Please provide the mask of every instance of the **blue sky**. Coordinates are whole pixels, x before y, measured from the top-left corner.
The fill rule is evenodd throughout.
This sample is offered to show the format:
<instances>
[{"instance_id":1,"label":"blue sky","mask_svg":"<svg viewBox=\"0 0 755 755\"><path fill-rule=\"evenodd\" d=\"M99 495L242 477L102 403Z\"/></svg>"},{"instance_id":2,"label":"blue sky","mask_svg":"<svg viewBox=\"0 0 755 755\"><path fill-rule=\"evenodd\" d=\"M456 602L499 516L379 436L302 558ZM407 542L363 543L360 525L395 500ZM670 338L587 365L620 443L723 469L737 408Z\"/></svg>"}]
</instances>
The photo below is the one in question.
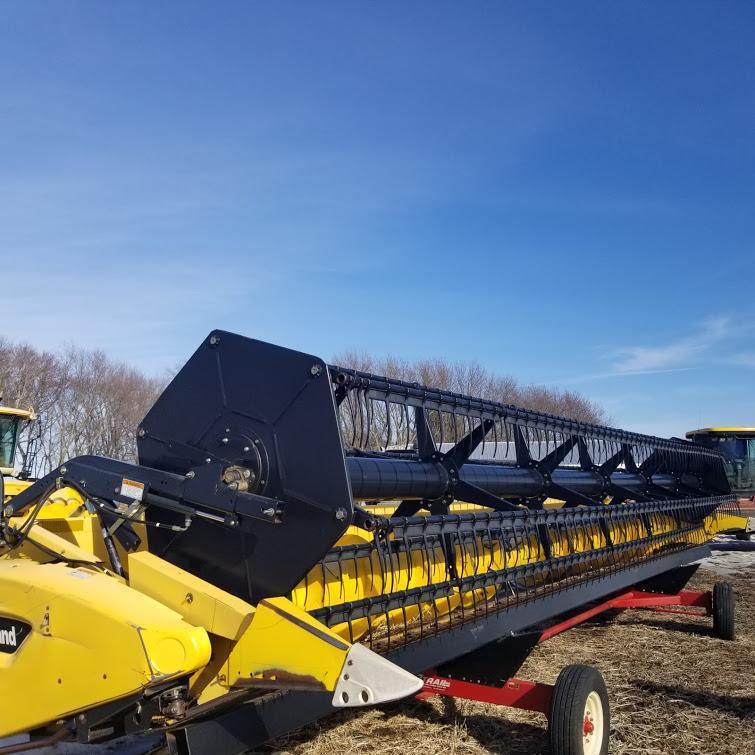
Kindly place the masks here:
<instances>
[{"instance_id":1,"label":"blue sky","mask_svg":"<svg viewBox=\"0 0 755 755\"><path fill-rule=\"evenodd\" d=\"M71 342L103 349L158 375L184 359L211 328L221 327L328 357L350 347L379 354L473 359L523 380L574 388L603 404L617 424L668 436L707 423L755 423L755 6L752 2L534 3L43 2L4 0L0 7L0 273L5 279L0 334L52 349Z\"/></svg>"}]
</instances>

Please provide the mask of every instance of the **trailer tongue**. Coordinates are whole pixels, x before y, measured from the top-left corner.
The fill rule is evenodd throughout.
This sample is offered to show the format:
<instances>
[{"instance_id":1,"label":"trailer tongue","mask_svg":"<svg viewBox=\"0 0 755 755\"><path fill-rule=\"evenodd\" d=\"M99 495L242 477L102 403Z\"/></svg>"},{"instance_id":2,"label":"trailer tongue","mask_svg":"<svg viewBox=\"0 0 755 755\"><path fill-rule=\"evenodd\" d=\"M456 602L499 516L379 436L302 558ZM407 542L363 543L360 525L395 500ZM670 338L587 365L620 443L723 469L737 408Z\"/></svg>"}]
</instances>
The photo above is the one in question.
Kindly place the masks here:
<instances>
[{"instance_id":1,"label":"trailer tongue","mask_svg":"<svg viewBox=\"0 0 755 755\"><path fill-rule=\"evenodd\" d=\"M89 740L129 731L166 729L178 748L210 752L241 750L338 707L371 704L415 693L424 683L415 675L454 661L535 624L671 572L707 554L707 543L737 511L720 454L694 445L592 425L335 366L318 358L217 330L210 334L160 397L138 429L139 465L92 456L72 459L11 499L3 511L0 559L0 613L29 627L28 652L8 654L14 693L25 715L0 722L0 736L24 732ZM71 663L51 649L57 640L95 649ZM75 672L99 681L68 693L64 677ZM138 670L119 679L114 663L119 653ZM90 626L71 620L82 600L89 601ZM88 590L72 589L70 577L92 582ZM129 614L108 604L119 591ZM43 705L33 705L41 684Z\"/></svg>"}]
</instances>

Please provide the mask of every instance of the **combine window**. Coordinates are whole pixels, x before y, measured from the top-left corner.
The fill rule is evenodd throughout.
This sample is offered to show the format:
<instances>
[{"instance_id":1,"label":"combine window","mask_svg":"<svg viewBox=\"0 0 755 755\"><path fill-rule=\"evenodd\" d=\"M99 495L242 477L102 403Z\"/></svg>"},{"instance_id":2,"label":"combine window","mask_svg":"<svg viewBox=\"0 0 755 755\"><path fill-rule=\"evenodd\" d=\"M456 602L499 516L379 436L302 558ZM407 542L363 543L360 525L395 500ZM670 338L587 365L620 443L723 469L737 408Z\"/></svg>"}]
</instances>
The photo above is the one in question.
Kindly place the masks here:
<instances>
[{"instance_id":1,"label":"combine window","mask_svg":"<svg viewBox=\"0 0 755 755\"><path fill-rule=\"evenodd\" d=\"M12 468L14 464L17 434L19 421L19 417L15 416L4 416L0 415L0 468Z\"/></svg>"},{"instance_id":2,"label":"combine window","mask_svg":"<svg viewBox=\"0 0 755 755\"><path fill-rule=\"evenodd\" d=\"M749 428L746 432L742 431L712 431L688 435L694 442L719 451L724 454L727 474L734 492L741 494L752 495L755 491L755 438Z\"/></svg>"}]
</instances>

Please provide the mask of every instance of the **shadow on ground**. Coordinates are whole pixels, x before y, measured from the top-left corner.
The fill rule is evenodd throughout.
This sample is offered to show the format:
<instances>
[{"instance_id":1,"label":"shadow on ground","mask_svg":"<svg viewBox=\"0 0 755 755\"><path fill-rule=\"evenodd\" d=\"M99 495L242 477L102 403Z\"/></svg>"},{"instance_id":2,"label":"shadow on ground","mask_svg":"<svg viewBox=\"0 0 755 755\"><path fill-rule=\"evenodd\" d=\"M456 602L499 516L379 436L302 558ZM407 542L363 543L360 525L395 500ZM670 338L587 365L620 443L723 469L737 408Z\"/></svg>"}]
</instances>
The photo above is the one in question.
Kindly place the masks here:
<instances>
[{"instance_id":1,"label":"shadow on ground","mask_svg":"<svg viewBox=\"0 0 755 755\"><path fill-rule=\"evenodd\" d=\"M717 694L701 690L688 688L676 685L660 684L643 680L634 682L638 689L643 691L661 695L672 700L684 701L698 708L703 708L716 712L721 712L748 720L755 720L755 696L738 696Z\"/></svg>"}]
</instances>

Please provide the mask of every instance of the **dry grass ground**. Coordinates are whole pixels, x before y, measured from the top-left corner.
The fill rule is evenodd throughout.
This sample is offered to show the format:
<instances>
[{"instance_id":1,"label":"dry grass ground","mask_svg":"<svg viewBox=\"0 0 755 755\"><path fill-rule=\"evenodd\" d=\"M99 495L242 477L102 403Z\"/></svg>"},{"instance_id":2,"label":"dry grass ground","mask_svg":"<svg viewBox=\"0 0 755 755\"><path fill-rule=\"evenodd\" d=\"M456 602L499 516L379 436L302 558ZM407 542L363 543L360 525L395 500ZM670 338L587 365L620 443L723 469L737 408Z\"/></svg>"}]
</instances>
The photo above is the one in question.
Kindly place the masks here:
<instances>
[{"instance_id":1,"label":"dry grass ground","mask_svg":"<svg viewBox=\"0 0 755 755\"><path fill-rule=\"evenodd\" d=\"M711 636L710 620L631 610L610 620L582 626L557 637L536 649L518 674L521 678L554 683L560 667L572 663L592 664L603 673L609 690L612 722L611 752L617 755L677 755L681 753L701 755L755 755L755 591L751 590L755 574L742 567L729 576L737 596L738 641L727 643ZM437 698L425 701L408 701L358 713L339 713L267 746L265 751L303 755L328 755L375 752L418 755L495 753L521 755L548 752L546 722L543 716L479 703ZM690 586L708 590L720 576L702 568Z\"/></svg>"}]
</instances>

